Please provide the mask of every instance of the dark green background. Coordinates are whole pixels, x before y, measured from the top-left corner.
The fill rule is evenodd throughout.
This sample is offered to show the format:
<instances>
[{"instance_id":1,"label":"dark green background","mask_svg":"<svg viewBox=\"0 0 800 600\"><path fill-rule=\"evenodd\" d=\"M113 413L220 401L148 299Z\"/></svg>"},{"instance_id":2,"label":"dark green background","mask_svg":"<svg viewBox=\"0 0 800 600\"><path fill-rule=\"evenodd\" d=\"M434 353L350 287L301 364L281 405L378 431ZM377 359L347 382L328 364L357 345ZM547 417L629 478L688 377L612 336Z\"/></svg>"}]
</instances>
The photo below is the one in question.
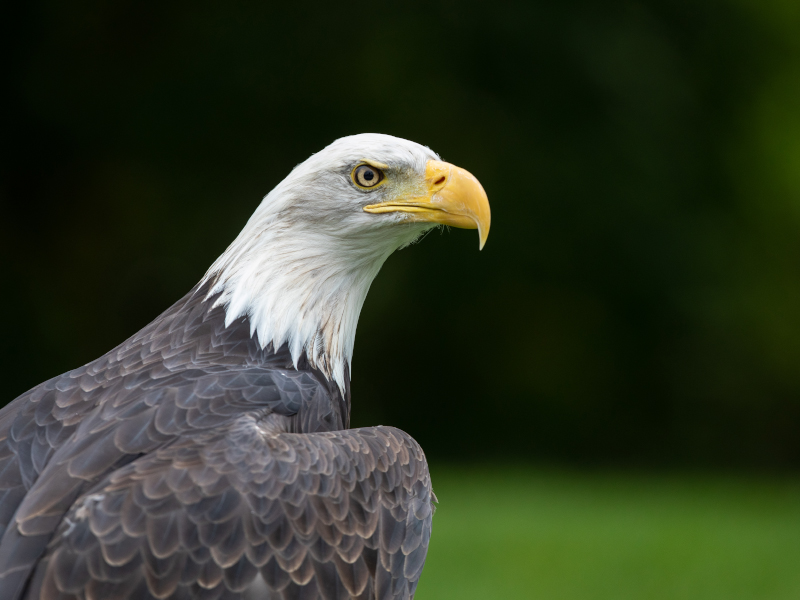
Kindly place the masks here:
<instances>
[{"instance_id":1,"label":"dark green background","mask_svg":"<svg viewBox=\"0 0 800 600\"><path fill-rule=\"evenodd\" d=\"M717 1L561 2L179 3L149 9L134 2L77 2L19 2L3 17L2 133L0 137L0 221L3 402L54 375L92 360L136 331L189 289L234 237L263 196L299 162L341 135L379 131L419 141L478 176L492 203L492 233L482 254L474 232L438 232L390 258L371 290L359 325L353 371L354 424L393 424L413 433L433 459L515 457L546 462L800 468L800 5L794 2Z\"/></svg>"}]
</instances>

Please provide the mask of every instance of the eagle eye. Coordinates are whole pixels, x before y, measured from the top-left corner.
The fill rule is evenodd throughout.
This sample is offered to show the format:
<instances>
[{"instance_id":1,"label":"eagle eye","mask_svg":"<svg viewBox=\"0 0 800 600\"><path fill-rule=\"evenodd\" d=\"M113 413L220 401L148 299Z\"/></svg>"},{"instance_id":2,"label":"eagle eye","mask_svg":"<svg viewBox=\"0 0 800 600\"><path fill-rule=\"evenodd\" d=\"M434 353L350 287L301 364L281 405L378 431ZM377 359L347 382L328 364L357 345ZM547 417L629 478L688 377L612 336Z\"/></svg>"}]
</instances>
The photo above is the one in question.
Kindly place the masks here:
<instances>
[{"instance_id":1,"label":"eagle eye","mask_svg":"<svg viewBox=\"0 0 800 600\"><path fill-rule=\"evenodd\" d=\"M382 170L367 164L361 164L354 169L351 175L353 181L359 188L373 188L383 181L385 176Z\"/></svg>"}]
</instances>

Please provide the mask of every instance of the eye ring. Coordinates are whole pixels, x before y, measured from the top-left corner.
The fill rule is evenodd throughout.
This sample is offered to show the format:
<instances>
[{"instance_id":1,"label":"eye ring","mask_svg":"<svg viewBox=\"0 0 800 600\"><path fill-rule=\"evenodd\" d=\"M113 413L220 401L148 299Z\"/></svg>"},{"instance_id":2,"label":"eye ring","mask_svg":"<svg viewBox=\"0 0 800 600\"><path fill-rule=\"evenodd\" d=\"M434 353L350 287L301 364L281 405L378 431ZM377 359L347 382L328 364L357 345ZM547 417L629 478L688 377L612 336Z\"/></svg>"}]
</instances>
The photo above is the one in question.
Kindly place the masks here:
<instances>
[{"instance_id":1,"label":"eye ring","mask_svg":"<svg viewBox=\"0 0 800 600\"><path fill-rule=\"evenodd\" d=\"M385 180L384 172L380 169L372 165L361 163L354 168L351 174L351 179L356 186L363 189L372 189L376 187Z\"/></svg>"}]
</instances>

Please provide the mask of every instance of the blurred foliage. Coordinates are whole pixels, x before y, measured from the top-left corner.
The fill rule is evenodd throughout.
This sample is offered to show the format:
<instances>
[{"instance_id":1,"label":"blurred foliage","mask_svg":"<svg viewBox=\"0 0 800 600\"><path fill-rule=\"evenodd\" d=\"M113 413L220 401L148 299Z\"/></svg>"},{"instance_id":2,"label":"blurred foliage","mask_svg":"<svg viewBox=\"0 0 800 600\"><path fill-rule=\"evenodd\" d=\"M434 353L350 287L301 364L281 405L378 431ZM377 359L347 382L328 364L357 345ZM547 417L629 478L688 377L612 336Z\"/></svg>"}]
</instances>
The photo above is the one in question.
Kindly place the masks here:
<instances>
[{"instance_id":1,"label":"blurred foliage","mask_svg":"<svg viewBox=\"0 0 800 600\"><path fill-rule=\"evenodd\" d=\"M522 2L412 2L346 6L336 3L161 3L33 0L7 7L1 40L5 61L0 168L3 334L0 338L6 401L50 376L92 360L136 331L188 290L234 237L262 197L300 161L341 135L377 130L422 142L481 179L492 202L493 228L487 247L479 255L474 231L436 234L390 258L370 293L360 322L353 371L354 424L392 423L412 433L433 457L515 456L580 463L800 467L800 91L800 5L789 1L685 0Z\"/></svg>"},{"instance_id":2,"label":"blurred foliage","mask_svg":"<svg viewBox=\"0 0 800 600\"><path fill-rule=\"evenodd\" d=\"M418 600L481 600L492 597L507 600L766 600L788 600L800 597L800 514L798 482L745 478L597 473L592 474L507 468L458 469L435 465L432 472L440 504L433 521L434 533L417 595Z\"/></svg>"}]
</instances>

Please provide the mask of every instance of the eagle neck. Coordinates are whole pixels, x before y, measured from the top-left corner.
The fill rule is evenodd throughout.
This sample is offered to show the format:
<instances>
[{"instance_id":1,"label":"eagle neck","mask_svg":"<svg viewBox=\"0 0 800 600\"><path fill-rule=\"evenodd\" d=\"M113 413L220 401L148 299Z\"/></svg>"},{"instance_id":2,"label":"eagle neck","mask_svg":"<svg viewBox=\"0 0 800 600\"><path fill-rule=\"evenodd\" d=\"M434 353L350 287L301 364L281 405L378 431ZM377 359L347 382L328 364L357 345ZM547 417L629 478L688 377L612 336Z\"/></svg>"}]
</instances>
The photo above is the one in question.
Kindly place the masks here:
<instances>
[{"instance_id":1,"label":"eagle neck","mask_svg":"<svg viewBox=\"0 0 800 600\"><path fill-rule=\"evenodd\" d=\"M376 240L363 240L364 252L351 246L345 254L331 248L341 249L341 239L332 245L324 233L306 231L303 235L283 229L262 230L259 235L252 235L245 229L240 236L212 266L202 281L211 283L207 298L216 295L214 306L224 306L226 327L241 317L248 317L251 333L263 348L271 344L274 349L287 344L296 369L304 357L309 365L337 384L343 396L347 394L357 325L362 307L372 282L391 251L375 254Z\"/></svg>"}]
</instances>

